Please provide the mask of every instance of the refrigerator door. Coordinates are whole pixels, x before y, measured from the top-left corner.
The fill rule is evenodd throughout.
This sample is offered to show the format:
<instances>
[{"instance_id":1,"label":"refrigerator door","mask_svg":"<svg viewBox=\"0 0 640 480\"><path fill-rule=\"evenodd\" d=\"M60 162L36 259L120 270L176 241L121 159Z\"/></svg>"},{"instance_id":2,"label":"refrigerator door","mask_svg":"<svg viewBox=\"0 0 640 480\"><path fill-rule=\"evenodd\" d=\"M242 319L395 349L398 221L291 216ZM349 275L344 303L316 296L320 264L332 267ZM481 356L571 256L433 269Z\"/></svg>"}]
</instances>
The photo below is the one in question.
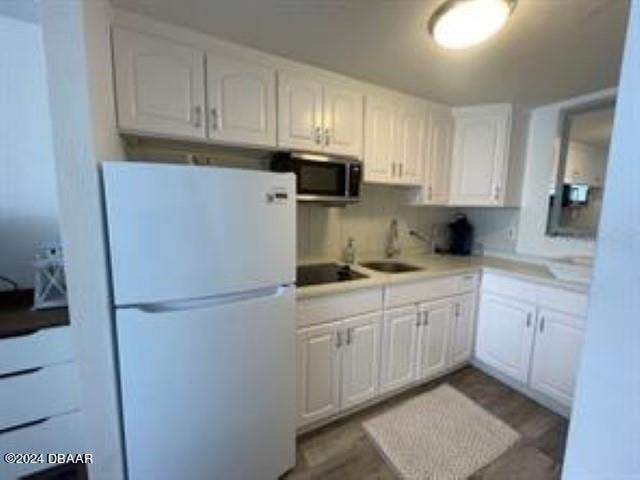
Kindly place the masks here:
<instances>
[{"instance_id":1,"label":"refrigerator door","mask_svg":"<svg viewBox=\"0 0 640 480\"><path fill-rule=\"evenodd\" d=\"M119 306L195 298L246 291L295 281L295 189L293 175L258 171L192 166L125 162L108 162L103 165L104 191L111 259L114 303Z\"/></svg>"},{"instance_id":2,"label":"refrigerator door","mask_svg":"<svg viewBox=\"0 0 640 480\"><path fill-rule=\"evenodd\" d=\"M127 465L130 480L221 479L275 479L295 464L295 287L278 287L253 298L236 301L212 299L210 305L203 299L196 308L188 308L187 303L150 307L117 309L116 316Z\"/></svg>"}]
</instances>

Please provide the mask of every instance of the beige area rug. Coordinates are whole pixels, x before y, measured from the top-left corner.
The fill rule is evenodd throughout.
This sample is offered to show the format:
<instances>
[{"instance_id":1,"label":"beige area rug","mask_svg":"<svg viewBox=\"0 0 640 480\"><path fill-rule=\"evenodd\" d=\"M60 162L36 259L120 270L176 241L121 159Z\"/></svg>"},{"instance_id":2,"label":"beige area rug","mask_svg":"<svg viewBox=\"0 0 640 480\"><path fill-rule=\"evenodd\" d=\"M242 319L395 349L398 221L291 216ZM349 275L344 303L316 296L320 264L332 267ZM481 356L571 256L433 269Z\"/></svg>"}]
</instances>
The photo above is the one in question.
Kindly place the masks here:
<instances>
[{"instance_id":1,"label":"beige area rug","mask_svg":"<svg viewBox=\"0 0 640 480\"><path fill-rule=\"evenodd\" d=\"M519 434L506 424L449 385L442 385L365 422L363 426L386 459L403 479L449 480L466 478L498 457L519 439Z\"/></svg>"}]
</instances>

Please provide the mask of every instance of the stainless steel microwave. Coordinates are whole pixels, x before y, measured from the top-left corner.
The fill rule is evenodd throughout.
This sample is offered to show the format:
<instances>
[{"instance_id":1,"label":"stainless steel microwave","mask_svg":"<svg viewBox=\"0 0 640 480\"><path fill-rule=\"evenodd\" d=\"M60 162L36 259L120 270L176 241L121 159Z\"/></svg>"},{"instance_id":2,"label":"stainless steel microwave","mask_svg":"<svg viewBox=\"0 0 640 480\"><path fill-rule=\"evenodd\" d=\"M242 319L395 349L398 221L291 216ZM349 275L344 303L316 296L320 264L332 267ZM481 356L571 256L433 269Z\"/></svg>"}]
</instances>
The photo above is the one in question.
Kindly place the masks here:
<instances>
[{"instance_id":1,"label":"stainless steel microwave","mask_svg":"<svg viewBox=\"0 0 640 480\"><path fill-rule=\"evenodd\" d=\"M362 164L359 160L315 154L288 152L279 152L271 158L271 170L281 172L292 172L296 175L297 201L314 202L329 204L345 204L359 201L362 178Z\"/></svg>"}]
</instances>

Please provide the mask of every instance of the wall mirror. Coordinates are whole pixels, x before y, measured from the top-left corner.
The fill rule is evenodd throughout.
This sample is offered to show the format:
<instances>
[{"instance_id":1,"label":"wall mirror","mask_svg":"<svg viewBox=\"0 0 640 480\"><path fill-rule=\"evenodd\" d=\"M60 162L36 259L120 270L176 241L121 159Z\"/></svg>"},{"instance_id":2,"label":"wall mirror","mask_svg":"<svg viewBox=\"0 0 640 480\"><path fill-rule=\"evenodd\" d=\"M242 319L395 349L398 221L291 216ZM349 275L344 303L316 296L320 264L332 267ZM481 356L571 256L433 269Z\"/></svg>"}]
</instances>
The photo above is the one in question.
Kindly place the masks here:
<instances>
[{"instance_id":1,"label":"wall mirror","mask_svg":"<svg viewBox=\"0 0 640 480\"><path fill-rule=\"evenodd\" d=\"M560 114L559 135L556 147L556 167L549 191L549 205L547 225L547 236L558 236L596 238L602 202L604 185L615 107L615 98L609 98L565 109Z\"/></svg>"}]
</instances>

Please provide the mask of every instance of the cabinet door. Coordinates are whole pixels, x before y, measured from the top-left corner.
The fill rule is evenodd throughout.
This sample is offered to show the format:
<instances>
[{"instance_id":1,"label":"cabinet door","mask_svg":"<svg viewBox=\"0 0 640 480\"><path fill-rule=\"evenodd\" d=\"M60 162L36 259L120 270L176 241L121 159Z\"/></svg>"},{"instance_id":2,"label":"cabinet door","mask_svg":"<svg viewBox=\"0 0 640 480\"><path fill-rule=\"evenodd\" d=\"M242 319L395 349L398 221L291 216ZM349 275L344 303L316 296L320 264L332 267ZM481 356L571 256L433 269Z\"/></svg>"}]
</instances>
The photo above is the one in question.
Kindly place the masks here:
<instances>
[{"instance_id":1,"label":"cabinet door","mask_svg":"<svg viewBox=\"0 0 640 480\"><path fill-rule=\"evenodd\" d=\"M571 405L572 401L583 338L582 320L575 317L546 310L540 310L538 318L531 376L531 387L545 394L566 405Z\"/></svg>"},{"instance_id":2,"label":"cabinet door","mask_svg":"<svg viewBox=\"0 0 640 480\"><path fill-rule=\"evenodd\" d=\"M365 106L364 171L364 181L378 183L394 183L398 172L396 154L396 108L393 102L382 98L372 97L367 97Z\"/></svg>"},{"instance_id":3,"label":"cabinet door","mask_svg":"<svg viewBox=\"0 0 640 480\"><path fill-rule=\"evenodd\" d=\"M347 320L342 322L341 329L345 343L342 355L342 389L341 408L345 409L374 397L378 394L379 389L380 345L380 338L382 323L382 313L374 313Z\"/></svg>"},{"instance_id":4,"label":"cabinet door","mask_svg":"<svg viewBox=\"0 0 640 480\"><path fill-rule=\"evenodd\" d=\"M398 157L398 175L400 183L408 185L418 185L422 184L422 179L423 167L425 159L426 115L426 110L419 108L404 108L399 112L398 119L398 135L397 139Z\"/></svg>"},{"instance_id":5,"label":"cabinet door","mask_svg":"<svg viewBox=\"0 0 640 480\"><path fill-rule=\"evenodd\" d=\"M448 347L453 316L453 306L450 300L444 300L421 305L420 308L420 325L418 335L417 360L417 373L418 379L425 379L433 377L447 368Z\"/></svg>"},{"instance_id":6,"label":"cabinet door","mask_svg":"<svg viewBox=\"0 0 640 480\"><path fill-rule=\"evenodd\" d=\"M276 139L275 70L265 67L209 53L207 57L207 87L209 115L209 138L223 142L261 146L276 147Z\"/></svg>"},{"instance_id":7,"label":"cabinet door","mask_svg":"<svg viewBox=\"0 0 640 480\"><path fill-rule=\"evenodd\" d=\"M363 97L360 93L344 88L333 86L327 86L324 90L323 104L324 103L323 113L324 133L323 131L324 150L329 153L357 157L362 157L363 121Z\"/></svg>"},{"instance_id":8,"label":"cabinet door","mask_svg":"<svg viewBox=\"0 0 640 480\"><path fill-rule=\"evenodd\" d=\"M483 108L476 109L465 109L465 113L456 117L453 150L453 164L451 196L451 202L455 205L482 206L500 206L504 197L504 187L503 182L506 177L506 166L510 120L510 111L495 111L491 108L489 113L485 113Z\"/></svg>"},{"instance_id":9,"label":"cabinet door","mask_svg":"<svg viewBox=\"0 0 640 480\"><path fill-rule=\"evenodd\" d=\"M146 35L115 28L113 35L115 81L118 124L120 130L166 136L204 139L206 135L205 122L204 53L200 50L185 46L150 35Z\"/></svg>"},{"instance_id":10,"label":"cabinet door","mask_svg":"<svg viewBox=\"0 0 640 480\"><path fill-rule=\"evenodd\" d=\"M450 347L449 365L456 365L468 361L471 357L473 349L475 318L475 295L472 294L458 297L453 300L453 312Z\"/></svg>"},{"instance_id":11,"label":"cabinet door","mask_svg":"<svg viewBox=\"0 0 640 480\"><path fill-rule=\"evenodd\" d=\"M454 129L453 118L448 112L433 111L430 117L427 158L425 168L425 184L424 203L435 205L447 205L449 201L450 176L453 134Z\"/></svg>"},{"instance_id":12,"label":"cabinet door","mask_svg":"<svg viewBox=\"0 0 640 480\"><path fill-rule=\"evenodd\" d=\"M300 329L297 334L297 383L298 427L337 413L339 409L339 370L340 364L338 340L338 323Z\"/></svg>"},{"instance_id":13,"label":"cabinet door","mask_svg":"<svg viewBox=\"0 0 640 480\"><path fill-rule=\"evenodd\" d=\"M533 342L535 307L525 303L489 294L483 293L480 300L478 323L478 332L476 354L479 359L507 375L522 382L526 382Z\"/></svg>"},{"instance_id":14,"label":"cabinet door","mask_svg":"<svg viewBox=\"0 0 640 480\"><path fill-rule=\"evenodd\" d=\"M322 94L323 89L321 83L313 79L287 73L279 73L278 118L278 143L280 147L306 150L311 151L321 151L323 147L322 141L323 135L322 129L323 125L322 111L323 107Z\"/></svg>"},{"instance_id":15,"label":"cabinet door","mask_svg":"<svg viewBox=\"0 0 640 480\"><path fill-rule=\"evenodd\" d=\"M415 378L415 357L418 328L417 324L418 320L417 307L406 307L385 312L383 330L382 353L381 388L382 393L410 384Z\"/></svg>"}]
</instances>

